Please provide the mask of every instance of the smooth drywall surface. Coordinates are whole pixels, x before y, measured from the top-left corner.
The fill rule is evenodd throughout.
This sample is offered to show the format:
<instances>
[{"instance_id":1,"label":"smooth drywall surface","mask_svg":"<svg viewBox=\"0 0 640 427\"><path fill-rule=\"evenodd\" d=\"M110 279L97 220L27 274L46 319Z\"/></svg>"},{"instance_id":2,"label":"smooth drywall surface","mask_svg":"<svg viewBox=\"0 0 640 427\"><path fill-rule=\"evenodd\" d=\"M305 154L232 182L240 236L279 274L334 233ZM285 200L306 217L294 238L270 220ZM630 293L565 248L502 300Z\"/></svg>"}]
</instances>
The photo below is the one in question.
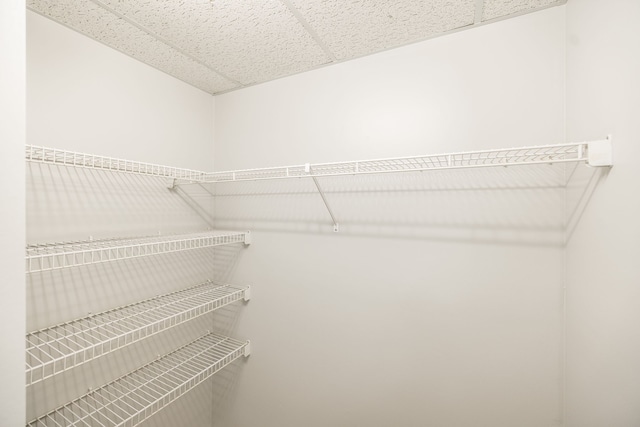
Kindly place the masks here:
<instances>
[{"instance_id":1,"label":"smooth drywall surface","mask_svg":"<svg viewBox=\"0 0 640 427\"><path fill-rule=\"evenodd\" d=\"M187 168L210 170L213 166L213 100L211 96L62 26L33 13L27 13L27 141L32 144ZM129 237L201 231L212 227L212 199L207 190L193 186L170 190L168 179L35 163L28 163L26 169L27 243L40 243L122 237ZM189 251L31 274L27 278L27 330L32 331L195 285L213 277L213 250ZM27 388L27 419L31 420L81 395L187 343L211 329L213 317L205 316ZM209 381L145 423L150 426L202 426L211 424L212 385ZM21 331L21 347L24 343L24 331ZM21 353L21 370L25 364ZM22 260L15 263L22 269Z\"/></svg>"},{"instance_id":2,"label":"smooth drywall surface","mask_svg":"<svg viewBox=\"0 0 640 427\"><path fill-rule=\"evenodd\" d=\"M2 161L0 177L5 184L0 211L0 265L2 281L0 288L0 336L2 340L0 356L0 426L20 426L25 425L24 361L25 307L25 280L23 267L25 234L24 225L25 203L24 156L25 132L25 23L24 0L11 0L0 2L0 87L0 114L3 118L0 122L0 157Z\"/></svg>"},{"instance_id":3,"label":"smooth drywall surface","mask_svg":"<svg viewBox=\"0 0 640 427\"><path fill-rule=\"evenodd\" d=\"M568 212L578 219L570 233L567 248L567 333L568 343L567 366L567 427L634 427L640 425L640 322L640 206L640 171L634 162L640 155L640 87L637 80L640 73L640 2L633 0L618 0L612 1L583 0L567 2L567 135L570 140L588 140L612 134L614 147L614 167L609 171L592 170L573 179L570 187L573 198L586 200L576 213Z\"/></svg>"},{"instance_id":4,"label":"smooth drywall surface","mask_svg":"<svg viewBox=\"0 0 640 427\"><path fill-rule=\"evenodd\" d=\"M212 99L210 95L75 32L33 12L27 12L28 74L28 140L30 144L80 151L199 170L210 170L212 166Z\"/></svg>"},{"instance_id":5,"label":"smooth drywall surface","mask_svg":"<svg viewBox=\"0 0 640 427\"><path fill-rule=\"evenodd\" d=\"M252 340L252 355L236 377L219 379L214 407L215 426L371 426L542 427L560 425L564 168L546 165L537 167L327 179L318 180L340 225L340 233L333 233L330 218L312 181L302 179L216 185L216 225L227 228L250 228L254 241L230 270L218 272L221 278L252 285L253 301L240 312L240 320L217 319L231 330ZM564 8L556 8L215 97L215 165L218 170L409 155L560 142L564 140Z\"/></svg>"},{"instance_id":6,"label":"smooth drywall surface","mask_svg":"<svg viewBox=\"0 0 640 427\"><path fill-rule=\"evenodd\" d=\"M27 84L28 144L38 145L145 162L207 171L213 169L213 99L210 95L32 12L27 12ZM141 180L128 177L119 180L118 189L110 192L117 200L110 204L92 194L88 184L83 184L89 195L83 199L77 192L69 191L59 196L59 210L46 212L42 207L28 210L27 241L33 241L32 234L47 241L93 236L97 238L107 235L125 235L130 231L140 234L149 234L185 231L192 227L194 217L202 220L205 228L212 226L210 218L197 207L198 203L179 191L174 199L184 199L181 205L191 204L195 206L186 217L161 203L155 195L146 190L138 193L126 187ZM51 184L44 180L33 179L31 183L38 188L32 193L43 198ZM82 186L83 174L68 174ZM90 231L100 216L101 228ZM170 182L165 179L164 191Z\"/></svg>"}]
</instances>

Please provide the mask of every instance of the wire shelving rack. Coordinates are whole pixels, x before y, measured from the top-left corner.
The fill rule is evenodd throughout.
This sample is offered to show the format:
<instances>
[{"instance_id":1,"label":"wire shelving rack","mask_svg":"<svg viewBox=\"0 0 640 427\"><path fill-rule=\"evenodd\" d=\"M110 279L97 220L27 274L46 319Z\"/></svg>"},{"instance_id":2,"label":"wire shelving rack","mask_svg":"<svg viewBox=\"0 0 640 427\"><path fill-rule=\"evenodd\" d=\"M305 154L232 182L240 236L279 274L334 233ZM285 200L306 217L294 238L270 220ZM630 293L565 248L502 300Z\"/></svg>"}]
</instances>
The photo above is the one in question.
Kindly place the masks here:
<instances>
[{"instance_id":1,"label":"wire shelving rack","mask_svg":"<svg viewBox=\"0 0 640 427\"><path fill-rule=\"evenodd\" d=\"M314 178L336 176L412 172L437 170L527 165L575 162L584 162L593 166L610 166L610 164L601 164L600 153L610 147L609 139L601 141L584 142L503 149L473 151L442 154L328 163L323 163L276 167L215 172L204 174L203 182L230 182L311 177Z\"/></svg>"},{"instance_id":2,"label":"wire shelving rack","mask_svg":"<svg viewBox=\"0 0 640 427\"><path fill-rule=\"evenodd\" d=\"M26 272L30 273L133 258L204 248L237 243L250 244L250 232L233 232L211 231L200 233L119 239L104 239L27 245L26 252Z\"/></svg>"},{"instance_id":3,"label":"wire shelving rack","mask_svg":"<svg viewBox=\"0 0 640 427\"><path fill-rule=\"evenodd\" d=\"M136 426L170 404L232 362L242 356L250 356L250 341L243 342L213 333L208 333L200 338L138 369L80 397L30 422L27 427L67 427L71 426L86 427L93 426L114 427L131 427Z\"/></svg>"},{"instance_id":4,"label":"wire shelving rack","mask_svg":"<svg viewBox=\"0 0 640 427\"><path fill-rule=\"evenodd\" d=\"M338 231L338 224L316 178L323 177L411 172L438 170L581 162L591 166L612 166L611 141L607 140L563 144L330 163L323 163L217 172L205 172L30 145L26 146L25 158L28 162L119 172L172 179L171 189L176 185L298 178L312 178L334 223L334 231ZM34 384L180 324L242 298L248 299L249 289L207 283L37 331L27 334L27 384ZM212 333L208 334L142 367L31 421L28 427L91 426L113 426L132 427L138 425L235 360L250 353L250 344ZM118 239L105 239L28 245L26 249L26 272L31 273L236 243L251 244L250 232L214 232Z\"/></svg>"},{"instance_id":5,"label":"wire shelving rack","mask_svg":"<svg viewBox=\"0 0 640 427\"><path fill-rule=\"evenodd\" d=\"M27 343L26 358L26 382L27 386L54 376L97 358L196 318L233 302L250 299L250 287L243 288L220 284L209 281L192 287L121 307L29 333L26 338Z\"/></svg>"},{"instance_id":6,"label":"wire shelving rack","mask_svg":"<svg viewBox=\"0 0 640 427\"><path fill-rule=\"evenodd\" d=\"M26 145L26 150L25 157L27 161L49 164L53 164L83 168L105 170L122 172L142 175L163 177L197 182L201 180L205 172L195 170L179 168L135 161L109 157L31 145Z\"/></svg>"},{"instance_id":7,"label":"wire shelving rack","mask_svg":"<svg viewBox=\"0 0 640 427\"><path fill-rule=\"evenodd\" d=\"M26 161L63 165L84 168L109 170L146 175L166 177L175 180L172 185L296 178L409 172L435 170L526 165L574 162L584 162L592 166L611 166L611 142L609 138L603 140L571 143L449 153L440 154L315 164L308 163L301 165L213 172L207 172L178 168L57 149L26 145Z\"/></svg>"}]
</instances>

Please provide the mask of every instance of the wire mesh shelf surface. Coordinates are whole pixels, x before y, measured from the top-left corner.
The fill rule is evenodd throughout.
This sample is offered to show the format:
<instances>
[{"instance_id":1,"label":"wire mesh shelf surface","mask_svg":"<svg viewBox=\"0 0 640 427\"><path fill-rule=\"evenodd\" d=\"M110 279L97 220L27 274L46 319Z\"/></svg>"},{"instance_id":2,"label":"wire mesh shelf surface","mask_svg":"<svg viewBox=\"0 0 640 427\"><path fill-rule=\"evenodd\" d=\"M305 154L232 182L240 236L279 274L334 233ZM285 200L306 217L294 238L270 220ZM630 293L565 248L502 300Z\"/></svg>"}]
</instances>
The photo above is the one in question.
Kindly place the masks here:
<instances>
[{"instance_id":1,"label":"wire mesh shelf surface","mask_svg":"<svg viewBox=\"0 0 640 427\"><path fill-rule=\"evenodd\" d=\"M206 172L158 165L75 152L28 145L26 147L26 160L31 161L97 169L102 169L173 178L177 184L212 182L226 182L294 178L406 172L433 170L555 163L589 161L588 150L593 141L562 144L464 152L406 157L327 163L309 164L278 167L216 172Z\"/></svg>"},{"instance_id":2,"label":"wire mesh shelf surface","mask_svg":"<svg viewBox=\"0 0 640 427\"><path fill-rule=\"evenodd\" d=\"M582 143L565 144L455 153L447 154L368 160L331 163L310 164L281 167L242 170L208 173L204 177L204 182L225 182L310 177L409 172L416 171L521 165L586 161L587 144Z\"/></svg>"},{"instance_id":3,"label":"wire mesh shelf surface","mask_svg":"<svg viewBox=\"0 0 640 427\"><path fill-rule=\"evenodd\" d=\"M73 426L132 427L138 425L204 381L239 357L248 355L249 342L243 342L216 334L209 333L195 341L97 389L57 409L30 422L27 427L50 427Z\"/></svg>"},{"instance_id":4,"label":"wire mesh shelf surface","mask_svg":"<svg viewBox=\"0 0 640 427\"><path fill-rule=\"evenodd\" d=\"M200 233L120 239L106 239L27 245L26 251L26 272L30 273L112 261L210 247L229 244L249 242L248 232L232 232L212 231Z\"/></svg>"},{"instance_id":5,"label":"wire mesh shelf surface","mask_svg":"<svg viewBox=\"0 0 640 427\"><path fill-rule=\"evenodd\" d=\"M27 364L26 377L26 384L30 385L66 371L97 358L210 312L221 307L247 297L248 288L240 288L208 282L199 285L100 313L30 333L26 337L27 344L26 357Z\"/></svg>"},{"instance_id":6,"label":"wire mesh shelf surface","mask_svg":"<svg viewBox=\"0 0 640 427\"><path fill-rule=\"evenodd\" d=\"M106 170L153 176L181 179L196 182L201 181L205 173L201 171L173 167L115 158L38 146L27 145L25 157L27 161L85 168Z\"/></svg>"}]
</instances>

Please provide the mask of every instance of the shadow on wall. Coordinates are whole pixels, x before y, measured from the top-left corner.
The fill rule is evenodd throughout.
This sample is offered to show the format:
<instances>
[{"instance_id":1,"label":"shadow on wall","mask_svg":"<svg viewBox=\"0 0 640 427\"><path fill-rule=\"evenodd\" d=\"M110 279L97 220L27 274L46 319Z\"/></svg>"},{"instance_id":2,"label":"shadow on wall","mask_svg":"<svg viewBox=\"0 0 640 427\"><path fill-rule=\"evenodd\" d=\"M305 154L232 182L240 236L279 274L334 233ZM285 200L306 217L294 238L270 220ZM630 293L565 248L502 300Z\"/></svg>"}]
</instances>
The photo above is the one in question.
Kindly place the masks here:
<instances>
[{"instance_id":1,"label":"shadow on wall","mask_svg":"<svg viewBox=\"0 0 640 427\"><path fill-rule=\"evenodd\" d=\"M205 231L211 227L213 207L212 195L198 186L173 191L168 188L169 180L162 178L27 162L27 244L36 244L108 238L129 238ZM85 315L88 311L95 313L194 285L215 278L214 268L229 269L213 263L216 254L212 248L208 248L118 261L29 274L27 278L29 309L27 315L28 330L38 329ZM240 256L241 246L229 254L224 262L232 262L231 256Z\"/></svg>"},{"instance_id":2,"label":"shadow on wall","mask_svg":"<svg viewBox=\"0 0 640 427\"><path fill-rule=\"evenodd\" d=\"M576 228L580 222L583 214L600 182L605 179L608 175L610 168L600 168L580 167L580 165L575 165L569 172L566 189L566 201L567 205L566 218L566 243L570 241Z\"/></svg>"},{"instance_id":3,"label":"shadow on wall","mask_svg":"<svg viewBox=\"0 0 640 427\"><path fill-rule=\"evenodd\" d=\"M187 186L183 187L177 186L172 189L182 200L189 207L200 217L209 228L214 228L214 222L213 213L210 204L212 201L213 193L204 186L200 185L198 186ZM188 191L189 189L204 190L204 193L200 192L193 193ZM204 200L205 204L204 206L200 203Z\"/></svg>"},{"instance_id":4,"label":"shadow on wall","mask_svg":"<svg viewBox=\"0 0 640 427\"><path fill-rule=\"evenodd\" d=\"M400 174L321 178L319 183L340 226L339 236L385 237L477 243L560 247L575 228L599 181L606 175L606 171L582 166L539 165L503 168L458 170ZM264 230L297 233L333 234L333 224L312 180L302 179L183 186L171 191L166 179L29 163L27 170L27 207L28 243L37 243L118 236L125 237L198 231L209 228ZM233 276L243 252L241 244L30 274L27 279L29 331L191 286L209 279L227 283ZM62 376L30 388L28 392L28 413L35 417L125 373L200 336L207 329L234 336L245 308L243 303L234 303L199 319L66 372ZM201 386L169 419L153 418L152 425L173 425L179 420L191 425L202 425L212 415L207 406L213 400L213 411L232 405L245 361L238 361L214 377L213 385ZM188 422L189 414L209 414Z\"/></svg>"},{"instance_id":5,"label":"shadow on wall","mask_svg":"<svg viewBox=\"0 0 640 427\"><path fill-rule=\"evenodd\" d=\"M224 369L212 377L213 400L209 402L214 426L223 425L228 425L232 418L231 413L228 409L233 406L236 400L238 385L241 380L245 365L250 363L250 358L242 358L235 361Z\"/></svg>"},{"instance_id":6,"label":"shadow on wall","mask_svg":"<svg viewBox=\"0 0 640 427\"><path fill-rule=\"evenodd\" d=\"M213 265L213 275L212 280L223 283L228 283L234 277L234 273L241 258L244 247L239 245L232 245L230 246L220 246L214 248Z\"/></svg>"},{"instance_id":7,"label":"shadow on wall","mask_svg":"<svg viewBox=\"0 0 640 427\"><path fill-rule=\"evenodd\" d=\"M193 186L178 192L169 189L169 180L164 178L36 163L27 163L26 177L27 187L27 243L73 240L84 240L91 236L96 238L129 237L201 231L211 227L212 222L213 202L211 195L201 187Z\"/></svg>"},{"instance_id":8,"label":"shadow on wall","mask_svg":"<svg viewBox=\"0 0 640 427\"><path fill-rule=\"evenodd\" d=\"M168 188L169 180L161 178L33 163L27 163L27 242L31 244L60 242L119 237L126 238L202 231L213 227L213 199L207 188L196 186L181 188L173 191ZM208 280L229 279L243 251L243 245L237 244L227 247L199 249L27 274L27 331L33 331L81 318L90 313L98 313L190 287ZM209 330L218 332L234 330L237 319L242 313L242 303L235 302L215 320L213 312L174 327L42 381L27 387L27 418L31 420L129 372L200 337ZM210 409L213 392L211 383L205 383L171 406L175 409L148 420L148 425L211 425ZM123 334L127 331L113 330L114 335Z\"/></svg>"},{"instance_id":9,"label":"shadow on wall","mask_svg":"<svg viewBox=\"0 0 640 427\"><path fill-rule=\"evenodd\" d=\"M419 172L400 174L368 175L318 178L319 184L340 228L338 235L351 236L382 237L475 243L508 244L561 247L565 244L566 233L579 219L579 213L595 188L597 180L576 179L586 174L603 172L580 165L553 164L510 167ZM301 179L220 183L211 186L215 199L215 226L221 229L256 230L301 233L333 233L333 222L312 180ZM573 193L578 193L579 206L565 206L565 198L573 200ZM565 208L574 210L568 222Z\"/></svg>"}]
</instances>

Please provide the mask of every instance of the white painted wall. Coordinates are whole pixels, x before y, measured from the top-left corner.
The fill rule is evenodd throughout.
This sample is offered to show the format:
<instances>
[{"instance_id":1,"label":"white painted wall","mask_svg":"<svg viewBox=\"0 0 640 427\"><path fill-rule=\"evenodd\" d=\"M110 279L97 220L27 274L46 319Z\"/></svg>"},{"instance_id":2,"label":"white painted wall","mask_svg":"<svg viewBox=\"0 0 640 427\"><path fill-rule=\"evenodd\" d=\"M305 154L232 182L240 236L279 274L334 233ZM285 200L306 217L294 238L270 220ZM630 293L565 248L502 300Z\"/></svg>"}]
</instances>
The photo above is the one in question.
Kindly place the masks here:
<instances>
[{"instance_id":1,"label":"white painted wall","mask_svg":"<svg viewBox=\"0 0 640 427\"><path fill-rule=\"evenodd\" d=\"M21 426L25 424L24 364L25 300L23 261L25 236L24 204L25 198L24 177L25 111L25 23L24 0L11 0L0 2L0 107L0 157L1 161L0 178L5 184L0 211L0 268L2 280L0 287L0 335L2 342L0 354L0 426Z\"/></svg>"},{"instance_id":2,"label":"white painted wall","mask_svg":"<svg viewBox=\"0 0 640 427\"><path fill-rule=\"evenodd\" d=\"M27 17L27 143L194 169L210 170L213 166L213 100L211 96L58 24L30 12ZM212 199L204 189L191 188L178 192L168 191L166 179L28 163L26 206L27 242L32 243L108 237L149 235L205 230L211 226ZM213 276L213 250L201 250L29 275L27 279L27 327L29 331L105 310L197 284ZM28 388L27 393L27 416L29 420L136 368L200 336L212 326L212 317L206 316L200 321L195 321ZM199 426L211 424L212 383L207 383L144 425L153 426ZM20 330L22 347L25 332Z\"/></svg>"},{"instance_id":3,"label":"white painted wall","mask_svg":"<svg viewBox=\"0 0 640 427\"><path fill-rule=\"evenodd\" d=\"M566 93L566 140L584 140L614 134L616 167L601 177L581 168L573 178L569 199L585 195L566 249L568 298L567 323L568 343L566 409L568 427L635 427L640 421L639 341L632 325L637 324L638 279L637 254L640 177L631 163L638 152L638 57L638 4L631 0L608 3L586 0L566 5L566 89L565 93L565 7L549 10L216 97L216 112L210 96L32 13L28 13L28 142L193 168L211 169L215 116L216 170L557 142L565 139L563 111ZM209 422L209 399L214 396L215 425L411 425L415 424L517 426L558 425L560 417L561 314L563 191L557 187L564 170L531 168L523 172L501 171L394 178L321 181L341 223L342 233L333 236L323 207L309 182L218 186L218 226L254 229L255 244L237 260L237 251L218 251L219 276L254 285L254 302L216 317L221 327L252 338L256 357L216 378L215 383L155 423L174 426L192 416L193 425ZM106 174L73 175L63 168L28 168L28 242L154 230L178 231L207 226L207 220L176 198L160 192L160 181L143 184L134 178L114 178ZM3 330L1 424L23 425L22 362L24 295L22 291L22 188L15 176L22 170L21 149L21 3L2 3L2 50L2 115L17 115L2 124L2 145L5 177L12 202L3 207L3 241L17 243L2 249L6 282L20 285L2 287ZM104 287L99 295L84 287L86 277L75 277L69 290L82 298L52 303L56 288L29 311L30 328L170 288L184 272L162 259L128 266L121 272L90 271ZM172 346L171 337L108 362L125 370L145 357L134 353ZM211 274L207 253L185 259L189 281ZM69 390L49 388L38 393L73 393L87 387L82 375L66 378ZM154 270L148 282L126 272L127 268ZM83 373L101 379L109 377L95 365ZM205 194L191 194L197 202L207 204ZM56 399L49 396L41 406L55 406ZM105 180L112 192L102 200ZM110 289L112 275L123 281Z\"/></svg>"},{"instance_id":4,"label":"white painted wall","mask_svg":"<svg viewBox=\"0 0 640 427\"><path fill-rule=\"evenodd\" d=\"M213 166L213 100L210 95L32 12L27 12L27 59L28 143L32 144L199 170L211 170ZM198 211L183 212L185 201L175 201L167 206L156 193L167 196L165 181L161 188L136 190L126 186L138 181L126 175L120 175L117 188L110 190L107 201L98 189L82 183L87 174L72 174L73 169L61 168L58 175L67 174L74 180L77 191L59 191L56 210L47 209L38 198L54 202L48 191L57 190L46 178L32 176L29 185L34 189L28 193L27 238L29 242L41 240L48 241L74 238L118 236L129 233L146 234L186 231L199 222L209 226ZM28 171L52 171L33 164Z\"/></svg>"},{"instance_id":5,"label":"white painted wall","mask_svg":"<svg viewBox=\"0 0 640 427\"><path fill-rule=\"evenodd\" d=\"M634 427L640 425L640 332L640 266L637 259L640 254L640 171L634 162L640 155L640 86L637 81L640 74L640 3L634 0L617 0L608 2L582 0L567 2L567 137L572 140L590 139L611 133L614 141L614 167L607 173L584 174L576 177L572 185L573 194L585 193L586 205L567 245L567 275L568 297L567 320L568 351L567 364L567 427Z\"/></svg>"},{"instance_id":6,"label":"white painted wall","mask_svg":"<svg viewBox=\"0 0 640 427\"><path fill-rule=\"evenodd\" d=\"M341 233L333 234L328 216L311 182L302 180L217 185L216 225L223 228L249 228L254 232L253 244L223 278L253 285L253 302L238 313L240 320L219 319L231 332L252 337L253 355L235 376L220 379L214 406L215 426L446 426L537 427L561 424L562 247L564 215L563 168L546 167L385 177L326 179L320 181L341 225ZM559 142L564 141L564 8L560 7L363 58L215 97L215 170L408 155Z\"/></svg>"},{"instance_id":7,"label":"white painted wall","mask_svg":"<svg viewBox=\"0 0 640 427\"><path fill-rule=\"evenodd\" d=\"M29 143L131 159L186 168L210 170L212 166L212 129L213 101L210 95L90 39L37 14L29 11L27 15L28 35L28 87Z\"/></svg>"}]
</instances>

